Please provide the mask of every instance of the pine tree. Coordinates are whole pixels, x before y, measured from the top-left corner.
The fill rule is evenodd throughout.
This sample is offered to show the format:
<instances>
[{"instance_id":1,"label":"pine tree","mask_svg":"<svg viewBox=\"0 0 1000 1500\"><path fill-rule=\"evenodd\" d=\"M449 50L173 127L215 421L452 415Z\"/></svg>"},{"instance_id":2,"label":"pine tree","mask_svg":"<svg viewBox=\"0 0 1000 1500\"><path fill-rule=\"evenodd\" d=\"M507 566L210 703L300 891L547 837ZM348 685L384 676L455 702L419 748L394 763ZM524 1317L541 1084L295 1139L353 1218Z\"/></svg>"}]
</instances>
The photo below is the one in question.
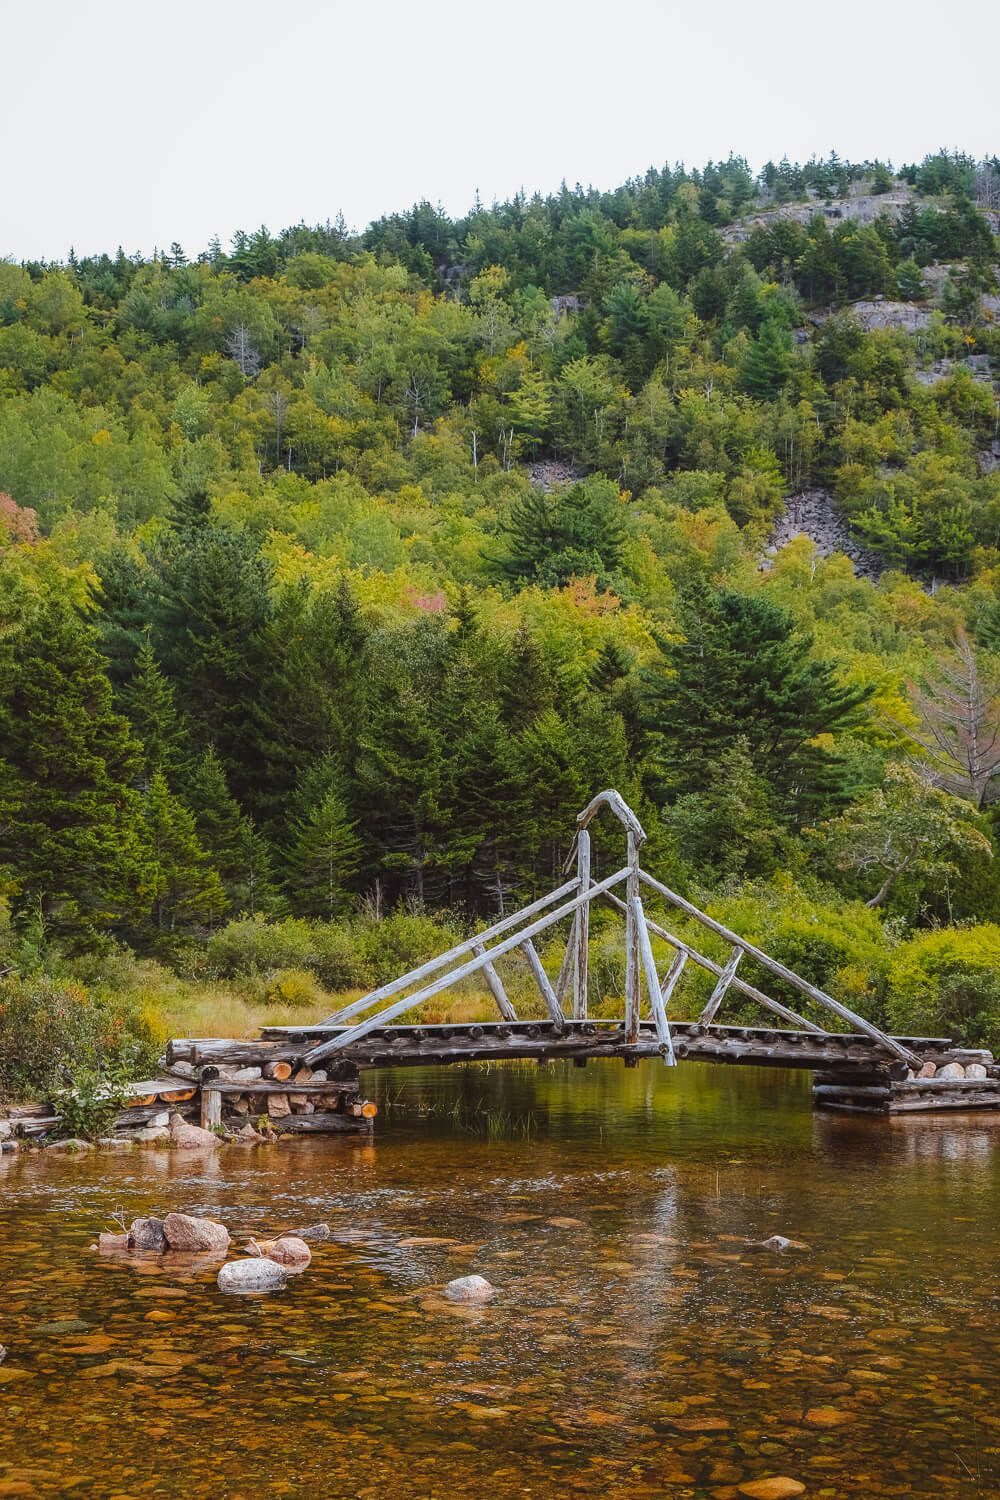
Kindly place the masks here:
<instances>
[{"instance_id":1,"label":"pine tree","mask_svg":"<svg viewBox=\"0 0 1000 1500\"><path fill-rule=\"evenodd\" d=\"M193 718L204 742L214 742L238 793L249 778L253 751L250 730L250 706L255 695L260 667L258 640L270 612L268 589L271 567L249 534L226 526L207 524L188 528L165 543L156 558L161 596L154 631L154 647L176 687L182 706Z\"/></svg>"},{"instance_id":2,"label":"pine tree","mask_svg":"<svg viewBox=\"0 0 1000 1500\"><path fill-rule=\"evenodd\" d=\"M831 664L812 658L810 637L796 632L791 615L764 597L714 590L700 581L683 591L680 610L685 639L664 646L662 665L645 674L646 720L660 781L654 788L661 802L678 793L708 790L722 755L740 737L744 738L754 771L785 797L786 812L817 810L844 792L846 771L835 754L814 743L818 736L838 733L860 722L874 687L841 687Z\"/></svg>"},{"instance_id":3,"label":"pine tree","mask_svg":"<svg viewBox=\"0 0 1000 1500\"><path fill-rule=\"evenodd\" d=\"M148 900L150 872L140 804L132 784L139 770L141 751L125 719L113 711L111 687L93 630L61 598L48 599L24 626L9 655L0 685L0 862L10 873L16 909L32 912L54 928L80 938L95 929L113 927L144 909Z\"/></svg>"},{"instance_id":4,"label":"pine tree","mask_svg":"<svg viewBox=\"0 0 1000 1500\"><path fill-rule=\"evenodd\" d=\"M332 919L346 909L350 902L349 887L359 868L361 847L355 831L356 823L349 814L339 787L339 778L335 764L327 760L304 777L297 796L298 814L292 821L292 842L286 856L287 886L297 910L305 915Z\"/></svg>"},{"instance_id":5,"label":"pine tree","mask_svg":"<svg viewBox=\"0 0 1000 1500\"><path fill-rule=\"evenodd\" d=\"M350 587L344 580L333 593L321 593L304 585L285 590L260 637L261 666L258 685L251 702L251 738L258 754L250 782L250 804L269 825L282 823L300 777L313 764L331 754L347 769L353 763L366 679L364 656L367 634Z\"/></svg>"},{"instance_id":6,"label":"pine tree","mask_svg":"<svg viewBox=\"0 0 1000 1500\"><path fill-rule=\"evenodd\" d=\"M156 930L161 933L210 922L224 912L226 900L221 880L198 839L194 817L178 798L172 795L163 775L158 772L153 775L144 798L144 813L154 867L152 914Z\"/></svg>"},{"instance_id":7,"label":"pine tree","mask_svg":"<svg viewBox=\"0 0 1000 1500\"><path fill-rule=\"evenodd\" d=\"M758 336L749 346L740 371L740 381L743 389L756 399L769 400L777 398L787 383L792 370L791 343L788 332L775 318L767 318L761 326Z\"/></svg>"},{"instance_id":8,"label":"pine tree","mask_svg":"<svg viewBox=\"0 0 1000 1500\"><path fill-rule=\"evenodd\" d=\"M143 748L142 784L147 788L153 776L159 772L172 782L182 759L185 729L177 707L175 689L160 669L147 633L137 654L135 673L121 693L122 705Z\"/></svg>"}]
</instances>

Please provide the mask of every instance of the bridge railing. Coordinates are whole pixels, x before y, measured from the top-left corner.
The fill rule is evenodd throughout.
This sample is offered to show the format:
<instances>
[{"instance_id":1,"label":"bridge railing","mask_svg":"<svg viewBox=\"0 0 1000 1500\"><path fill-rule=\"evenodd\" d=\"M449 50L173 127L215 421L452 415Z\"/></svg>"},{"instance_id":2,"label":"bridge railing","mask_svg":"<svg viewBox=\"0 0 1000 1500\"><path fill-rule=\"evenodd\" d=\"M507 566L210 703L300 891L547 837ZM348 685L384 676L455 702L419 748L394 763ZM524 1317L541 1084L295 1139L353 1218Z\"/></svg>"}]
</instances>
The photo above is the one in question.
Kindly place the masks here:
<instances>
[{"instance_id":1,"label":"bridge railing","mask_svg":"<svg viewBox=\"0 0 1000 1500\"><path fill-rule=\"evenodd\" d=\"M689 961L713 975L716 982L696 1024L711 1026L730 988L803 1030L823 1036L825 1029L747 982L736 970L745 956L910 1066L920 1061L906 1047L747 940L722 925L640 867L640 852L647 839L640 821L615 790L600 792L579 815L566 873L575 864L575 875L550 893L332 1014L315 1029L332 1032L305 1055L310 1067L453 986L481 972L504 1021L518 1019L495 963L518 949L527 962L555 1031L564 1031L567 1021L564 1002L571 983L571 1019L585 1020L588 1012L589 912L594 899L604 899L625 915L625 966L624 1045L634 1047L639 1037L643 986L664 1062L675 1063L667 1009ZM730 945L729 959L721 965L644 913L642 886ZM621 821L626 833L626 865L600 882L592 878L589 824L605 806ZM569 916L572 922L559 977L553 986L541 963L533 939ZM651 938L667 943L672 955L662 979L657 972ZM624 899L614 891L624 883Z\"/></svg>"}]
</instances>

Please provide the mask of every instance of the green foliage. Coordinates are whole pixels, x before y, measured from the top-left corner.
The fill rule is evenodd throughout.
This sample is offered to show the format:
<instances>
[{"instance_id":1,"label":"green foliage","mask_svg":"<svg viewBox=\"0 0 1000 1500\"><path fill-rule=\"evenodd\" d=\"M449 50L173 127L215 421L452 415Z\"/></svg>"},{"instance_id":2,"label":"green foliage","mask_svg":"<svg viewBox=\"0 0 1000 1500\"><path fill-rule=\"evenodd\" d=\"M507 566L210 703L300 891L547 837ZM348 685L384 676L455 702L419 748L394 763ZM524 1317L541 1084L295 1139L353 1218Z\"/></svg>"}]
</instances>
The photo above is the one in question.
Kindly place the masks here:
<instances>
[{"instance_id":1,"label":"green foliage","mask_svg":"<svg viewBox=\"0 0 1000 1500\"><path fill-rule=\"evenodd\" d=\"M973 928L933 930L917 934L894 951L889 968L888 1020L899 1034L951 1036L958 1044L1000 1051L1000 928L990 922Z\"/></svg>"},{"instance_id":2,"label":"green foliage","mask_svg":"<svg viewBox=\"0 0 1000 1500\"><path fill-rule=\"evenodd\" d=\"M841 931L830 910L879 896L899 926L997 915L989 755L969 762L965 720L940 690L963 625L988 653L999 641L1000 478L989 470L997 410L983 359L999 347L988 317L996 251L969 157L945 151L894 174L884 162L768 162L756 180L743 159L653 170L608 192L570 188L450 217L426 202L351 234L342 223L240 233L203 255L91 256L58 267L0 265L0 893L11 910L8 961L29 972L109 958L113 942L258 987L287 972L329 989L373 983L559 881L579 807L602 785L616 785L642 812L654 858L701 892L772 891L812 867L826 878L819 928ZM875 586L799 537L759 566L785 498L826 486L857 537L890 573ZM805 927L798 957L877 1010L885 976L838 936L809 947ZM878 296L921 302L917 331L886 301L884 326L870 330L850 303ZM927 758L935 722L946 743L940 790L918 792L908 765ZM988 654L979 653L976 720L989 738L995 692ZM853 188L892 196L873 224L838 203ZM598 990L619 980L610 940L594 963ZM604 869L619 850L605 827L595 827L595 859Z\"/></svg>"},{"instance_id":3,"label":"green foliage","mask_svg":"<svg viewBox=\"0 0 1000 1500\"><path fill-rule=\"evenodd\" d=\"M111 991L86 988L79 984L41 977L7 977L0 981L0 1097L48 1097L67 1085L67 1077L90 1097L105 1079L111 1085L126 1072L135 1078L152 1071L162 1036L135 998Z\"/></svg>"}]
</instances>

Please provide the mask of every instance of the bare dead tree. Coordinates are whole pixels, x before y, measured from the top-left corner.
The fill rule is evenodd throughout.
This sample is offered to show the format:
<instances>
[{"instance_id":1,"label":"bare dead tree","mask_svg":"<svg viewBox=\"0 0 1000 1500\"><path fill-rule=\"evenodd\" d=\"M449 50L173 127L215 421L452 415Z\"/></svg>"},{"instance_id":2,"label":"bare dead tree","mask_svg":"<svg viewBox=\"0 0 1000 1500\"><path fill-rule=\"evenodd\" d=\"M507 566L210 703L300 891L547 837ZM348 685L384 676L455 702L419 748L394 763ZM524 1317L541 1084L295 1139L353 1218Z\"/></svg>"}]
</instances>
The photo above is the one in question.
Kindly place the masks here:
<instances>
[{"instance_id":1,"label":"bare dead tree","mask_svg":"<svg viewBox=\"0 0 1000 1500\"><path fill-rule=\"evenodd\" d=\"M246 379L252 379L259 373L261 361L259 351L253 343L248 326L243 323L237 323L228 334L225 343L225 353L237 363Z\"/></svg>"},{"instance_id":2,"label":"bare dead tree","mask_svg":"<svg viewBox=\"0 0 1000 1500\"><path fill-rule=\"evenodd\" d=\"M925 752L924 770L930 783L973 802L980 809L995 796L994 784L1000 772L1000 675L994 665L983 666L963 630L957 631L953 652L939 656L934 671L912 690L912 701L920 721L916 728L896 727Z\"/></svg>"}]
</instances>

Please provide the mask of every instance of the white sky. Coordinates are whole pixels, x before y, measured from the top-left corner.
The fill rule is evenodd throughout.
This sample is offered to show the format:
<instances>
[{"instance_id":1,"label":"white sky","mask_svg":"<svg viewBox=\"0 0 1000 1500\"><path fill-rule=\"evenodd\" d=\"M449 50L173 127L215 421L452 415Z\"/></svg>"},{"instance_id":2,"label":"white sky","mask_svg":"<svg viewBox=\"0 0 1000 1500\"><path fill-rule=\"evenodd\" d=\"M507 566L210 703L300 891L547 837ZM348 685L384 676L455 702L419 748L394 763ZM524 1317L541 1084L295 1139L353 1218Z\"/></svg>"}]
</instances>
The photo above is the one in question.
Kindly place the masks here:
<instances>
[{"instance_id":1,"label":"white sky","mask_svg":"<svg viewBox=\"0 0 1000 1500\"><path fill-rule=\"evenodd\" d=\"M457 214L470 206L477 187L484 201L580 181L608 188L653 164L683 160L692 167L735 150L758 168L769 157L805 160L811 153L910 160L948 144L979 155L1000 151L1000 127L991 77L1000 37L1000 8L986 0L873 0L677 3L673 0L466 0L291 0L95 0L0 0L4 133L0 170L0 256L63 258L72 243L77 252L150 250L178 240L192 256L217 232L226 243L235 228L322 221L342 210L351 228L425 197Z\"/></svg>"}]
</instances>

